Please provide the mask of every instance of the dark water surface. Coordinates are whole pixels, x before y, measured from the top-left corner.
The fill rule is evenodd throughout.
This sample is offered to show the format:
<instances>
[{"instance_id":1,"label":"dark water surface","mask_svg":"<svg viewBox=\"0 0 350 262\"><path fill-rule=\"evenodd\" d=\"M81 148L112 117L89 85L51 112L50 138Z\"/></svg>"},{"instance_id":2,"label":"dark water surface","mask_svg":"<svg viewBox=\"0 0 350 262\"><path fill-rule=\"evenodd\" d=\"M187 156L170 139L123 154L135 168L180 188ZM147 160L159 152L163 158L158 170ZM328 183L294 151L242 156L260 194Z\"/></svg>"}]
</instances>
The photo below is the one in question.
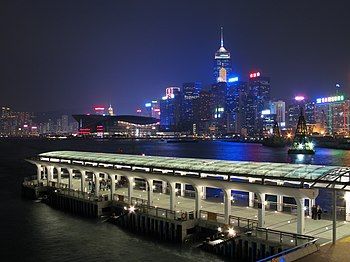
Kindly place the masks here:
<instances>
[{"instance_id":1,"label":"dark water surface","mask_svg":"<svg viewBox=\"0 0 350 262\"><path fill-rule=\"evenodd\" d=\"M315 156L297 156L291 157L286 154L287 148L281 149L266 148L258 144L246 144L218 141L191 143L168 143L161 141L94 140L41 140L0 140L0 199L1 203L0 224L0 261L170 261L219 261L221 260L209 254L194 250L186 249L182 250L174 246L142 238L121 230L117 227L109 224L74 216L51 208L43 204L21 199L20 194L20 185L24 176L35 175L35 168L23 160L42 152L57 150L77 150L115 153L120 151L124 153L169 156L207 158L231 160L242 160L339 165L350 165L350 151L326 149L318 149Z\"/></svg>"}]
</instances>

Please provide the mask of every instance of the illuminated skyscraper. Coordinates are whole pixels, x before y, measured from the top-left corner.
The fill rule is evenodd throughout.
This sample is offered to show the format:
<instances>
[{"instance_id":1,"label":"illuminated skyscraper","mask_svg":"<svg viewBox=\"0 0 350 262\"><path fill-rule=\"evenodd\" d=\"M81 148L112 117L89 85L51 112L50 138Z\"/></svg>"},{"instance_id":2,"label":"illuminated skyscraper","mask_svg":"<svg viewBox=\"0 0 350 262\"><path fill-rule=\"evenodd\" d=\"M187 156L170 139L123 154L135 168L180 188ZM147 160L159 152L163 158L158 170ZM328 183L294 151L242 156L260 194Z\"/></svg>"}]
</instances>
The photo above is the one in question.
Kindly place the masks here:
<instances>
[{"instance_id":1,"label":"illuminated skyscraper","mask_svg":"<svg viewBox=\"0 0 350 262\"><path fill-rule=\"evenodd\" d=\"M108 109L108 114L111 116L115 115L114 112L113 107L112 109L111 103Z\"/></svg>"},{"instance_id":2,"label":"illuminated skyscraper","mask_svg":"<svg viewBox=\"0 0 350 262\"><path fill-rule=\"evenodd\" d=\"M249 80L249 95L247 96L247 100L246 104L247 108L246 114L247 122L247 127L248 135L252 136L261 135L263 126L261 115L262 111L269 108L270 96L271 98L270 91L270 78L268 77L262 76L260 72L250 73Z\"/></svg>"},{"instance_id":3,"label":"illuminated skyscraper","mask_svg":"<svg viewBox=\"0 0 350 262\"><path fill-rule=\"evenodd\" d=\"M242 134L247 133L242 130L246 128L246 103L248 92L248 83L241 81L235 81L228 86L226 99L227 113L227 124L228 126L227 131L230 133L235 133Z\"/></svg>"},{"instance_id":4,"label":"illuminated skyscraper","mask_svg":"<svg viewBox=\"0 0 350 262\"><path fill-rule=\"evenodd\" d=\"M321 124L321 129L323 129L326 134L333 135L344 135L348 136L350 128L350 100L346 99L344 95L340 94L330 97L320 98L316 99L315 108L315 117L316 123Z\"/></svg>"},{"instance_id":5,"label":"illuminated skyscraper","mask_svg":"<svg viewBox=\"0 0 350 262\"><path fill-rule=\"evenodd\" d=\"M216 51L214 59L214 81L217 82L227 82L227 80L230 75L232 70L231 63L231 59L230 52L224 48L223 27L221 27L221 43L220 48Z\"/></svg>"},{"instance_id":6,"label":"illuminated skyscraper","mask_svg":"<svg viewBox=\"0 0 350 262\"><path fill-rule=\"evenodd\" d=\"M201 88L201 83L197 82L191 82L189 83L184 83L182 89L182 113L181 117L182 131L192 131L193 129L193 124L197 124L199 121L199 99Z\"/></svg>"},{"instance_id":7,"label":"illuminated skyscraper","mask_svg":"<svg viewBox=\"0 0 350 262\"><path fill-rule=\"evenodd\" d=\"M166 89L166 94L162 99L160 102L160 127L161 131L169 131L174 132L179 131L180 120L181 112L181 97L180 88L175 87L171 87Z\"/></svg>"},{"instance_id":8,"label":"illuminated skyscraper","mask_svg":"<svg viewBox=\"0 0 350 262\"><path fill-rule=\"evenodd\" d=\"M271 114L275 114L276 116L276 120L280 128L281 128L285 127L286 123L285 117L286 113L286 109L285 102L280 100L278 101L271 102L270 106Z\"/></svg>"}]
</instances>

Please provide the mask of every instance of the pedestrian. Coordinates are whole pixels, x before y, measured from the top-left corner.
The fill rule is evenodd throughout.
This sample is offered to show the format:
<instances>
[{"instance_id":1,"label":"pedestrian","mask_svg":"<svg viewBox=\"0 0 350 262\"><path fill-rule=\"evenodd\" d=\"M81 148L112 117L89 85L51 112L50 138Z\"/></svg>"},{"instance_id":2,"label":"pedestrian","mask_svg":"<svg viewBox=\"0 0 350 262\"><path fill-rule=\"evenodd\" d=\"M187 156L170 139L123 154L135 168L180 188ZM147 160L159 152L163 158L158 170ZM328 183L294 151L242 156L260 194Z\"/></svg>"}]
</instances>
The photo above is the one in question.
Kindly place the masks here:
<instances>
[{"instance_id":1,"label":"pedestrian","mask_svg":"<svg viewBox=\"0 0 350 262\"><path fill-rule=\"evenodd\" d=\"M318 204L317 209L317 219L320 220L321 220L321 216L323 212L320 206Z\"/></svg>"},{"instance_id":2,"label":"pedestrian","mask_svg":"<svg viewBox=\"0 0 350 262\"><path fill-rule=\"evenodd\" d=\"M312 217L312 219L316 220L317 218L317 209L316 205L313 205L311 209Z\"/></svg>"},{"instance_id":3,"label":"pedestrian","mask_svg":"<svg viewBox=\"0 0 350 262\"><path fill-rule=\"evenodd\" d=\"M88 184L89 189L87 190L91 191L91 187L92 185L90 180Z\"/></svg>"}]
</instances>

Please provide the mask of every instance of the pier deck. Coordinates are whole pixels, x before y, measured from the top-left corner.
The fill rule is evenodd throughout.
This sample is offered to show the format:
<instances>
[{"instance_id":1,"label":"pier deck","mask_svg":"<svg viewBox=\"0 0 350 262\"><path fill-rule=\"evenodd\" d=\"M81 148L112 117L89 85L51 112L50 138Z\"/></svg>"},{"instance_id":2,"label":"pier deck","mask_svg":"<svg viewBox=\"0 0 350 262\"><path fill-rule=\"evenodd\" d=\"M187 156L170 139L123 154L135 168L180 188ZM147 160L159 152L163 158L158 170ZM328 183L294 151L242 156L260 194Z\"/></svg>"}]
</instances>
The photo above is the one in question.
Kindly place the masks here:
<instances>
[{"instance_id":1,"label":"pier deck","mask_svg":"<svg viewBox=\"0 0 350 262\"><path fill-rule=\"evenodd\" d=\"M284 212L270 211L266 211L266 228L295 233L297 225L297 215ZM309 217L305 217L305 235L309 235L318 238L321 245L329 242L332 240L332 221L324 219L318 220L314 220ZM258 214L258 210L255 208L232 205L231 211L231 215L251 219L257 219ZM224 214L224 203L219 201L216 199L207 199L201 201L201 210L208 211L219 214ZM194 210L195 203L195 199L187 197L177 196L175 204L175 210L186 212ZM168 194L160 193L154 193L152 205L163 208L168 209L169 207L170 196ZM350 223L343 221L339 221L337 224L337 240L350 235ZM140 199L147 200L147 192L144 190L133 189L132 197ZM117 188L115 194L127 196L128 189L123 187L121 188ZM80 179L73 179L72 188L78 190L80 189ZM101 195L110 195L110 190L101 191ZM67 184L69 179L63 179L62 183Z\"/></svg>"}]
</instances>

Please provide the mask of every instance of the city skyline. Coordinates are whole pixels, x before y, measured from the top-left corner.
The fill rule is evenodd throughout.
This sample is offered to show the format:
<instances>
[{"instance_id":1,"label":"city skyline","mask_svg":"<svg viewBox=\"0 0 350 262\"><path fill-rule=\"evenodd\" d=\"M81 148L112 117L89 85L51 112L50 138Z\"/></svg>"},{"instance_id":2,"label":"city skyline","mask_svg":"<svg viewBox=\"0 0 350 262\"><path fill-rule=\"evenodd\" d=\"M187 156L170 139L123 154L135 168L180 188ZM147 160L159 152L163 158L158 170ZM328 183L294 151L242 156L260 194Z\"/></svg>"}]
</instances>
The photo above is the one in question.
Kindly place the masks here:
<instances>
[{"instance_id":1,"label":"city skyline","mask_svg":"<svg viewBox=\"0 0 350 262\"><path fill-rule=\"evenodd\" d=\"M107 1L95 10L89 1L69 3L65 1L56 3L14 1L3 6L7 13L0 18L8 27L2 29L5 40L2 45L3 58L0 67L4 75L0 83L4 90L0 98L0 104L21 110L37 112L63 110L82 112L93 105L111 103L118 114L134 114L136 108L148 100L161 95L167 86L180 86L185 82L201 81L204 86L212 84L212 62L214 53L220 46L220 26L225 28L225 47L231 54L233 72L245 81L251 70L258 70L271 78L272 98L286 100L300 94L313 98L335 94L335 84L340 83L345 92L349 94L349 53L347 49L349 37L345 32L349 25L346 15L346 3L339 2L330 6L303 3L297 6L289 4L257 3L253 6L240 3L235 5L221 0L222 8L212 2L198 6L192 2L186 5L182 2L163 5L154 1L145 6L136 1L126 5ZM148 10L154 11L154 18L149 17ZM169 14L169 9L178 11Z\"/></svg>"}]
</instances>

